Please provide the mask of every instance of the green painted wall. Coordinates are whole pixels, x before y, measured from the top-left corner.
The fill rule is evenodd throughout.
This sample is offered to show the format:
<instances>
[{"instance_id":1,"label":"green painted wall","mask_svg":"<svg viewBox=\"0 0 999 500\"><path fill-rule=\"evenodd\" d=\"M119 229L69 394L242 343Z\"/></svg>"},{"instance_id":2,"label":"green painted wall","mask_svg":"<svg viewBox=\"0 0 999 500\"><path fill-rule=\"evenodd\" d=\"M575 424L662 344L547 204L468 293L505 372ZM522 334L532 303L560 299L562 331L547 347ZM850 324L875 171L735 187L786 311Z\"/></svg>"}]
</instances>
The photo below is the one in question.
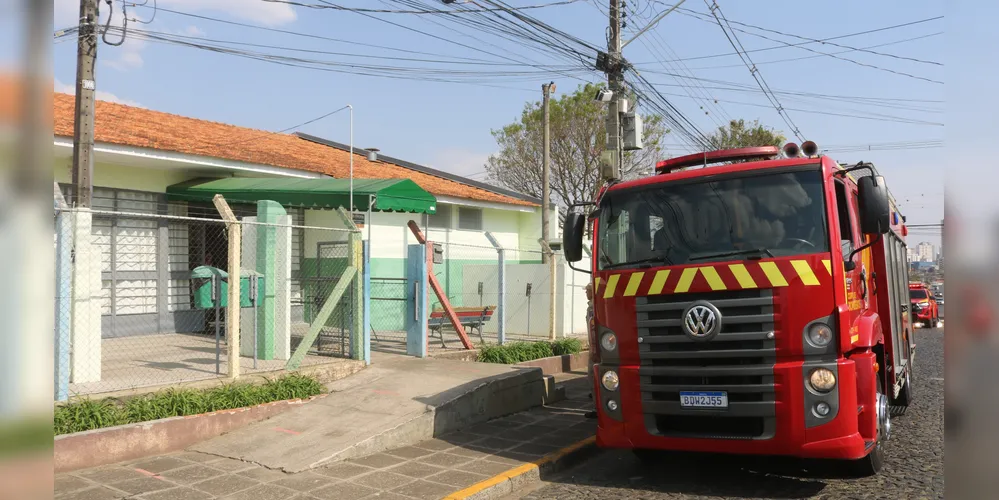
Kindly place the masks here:
<instances>
[{"instance_id":1,"label":"green painted wall","mask_svg":"<svg viewBox=\"0 0 999 500\"><path fill-rule=\"evenodd\" d=\"M371 260L372 271L371 312L372 328L377 332L401 331L405 328L406 300L411 295L405 281L381 280L376 278L404 278L405 259L382 258ZM497 266L497 260L478 259L451 259L442 264L434 264L434 273L444 289L453 307L478 306L480 299L476 289L471 293L463 293L466 266ZM484 290L481 305L498 305L495 290ZM541 260L508 261L506 265L529 264L538 264ZM431 311L440 304L432 290L429 300ZM484 276L476 281L486 281L488 277ZM478 278L474 276L466 276L470 280Z\"/></svg>"}]
</instances>

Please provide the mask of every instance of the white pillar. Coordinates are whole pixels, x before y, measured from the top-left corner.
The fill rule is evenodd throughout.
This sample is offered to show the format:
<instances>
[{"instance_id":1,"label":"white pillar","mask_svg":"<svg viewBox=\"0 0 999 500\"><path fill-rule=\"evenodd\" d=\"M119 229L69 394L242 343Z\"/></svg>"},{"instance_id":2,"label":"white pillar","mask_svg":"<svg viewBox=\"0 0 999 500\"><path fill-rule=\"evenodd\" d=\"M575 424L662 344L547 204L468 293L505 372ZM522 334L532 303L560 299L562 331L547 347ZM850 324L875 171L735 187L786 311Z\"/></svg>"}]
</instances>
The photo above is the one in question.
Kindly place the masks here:
<instances>
[{"instance_id":1,"label":"white pillar","mask_svg":"<svg viewBox=\"0 0 999 500\"><path fill-rule=\"evenodd\" d=\"M275 295L274 358L281 360L288 360L291 354L291 270L292 248L292 219L290 215L280 216L276 233L275 266L277 276L274 277Z\"/></svg>"},{"instance_id":2,"label":"white pillar","mask_svg":"<svg viewBox=\"0 0 999 500\"><path fill-rule=\"evenodd\" d=\"M101 252L92 242L92 214L88 211L74 212L73 222L74 260L72 275L72 308L71 341L72 345L71 366L71 382L76 383L96 382L101 380L102 351L101 346Z\"/></svg>"}]
</instances>

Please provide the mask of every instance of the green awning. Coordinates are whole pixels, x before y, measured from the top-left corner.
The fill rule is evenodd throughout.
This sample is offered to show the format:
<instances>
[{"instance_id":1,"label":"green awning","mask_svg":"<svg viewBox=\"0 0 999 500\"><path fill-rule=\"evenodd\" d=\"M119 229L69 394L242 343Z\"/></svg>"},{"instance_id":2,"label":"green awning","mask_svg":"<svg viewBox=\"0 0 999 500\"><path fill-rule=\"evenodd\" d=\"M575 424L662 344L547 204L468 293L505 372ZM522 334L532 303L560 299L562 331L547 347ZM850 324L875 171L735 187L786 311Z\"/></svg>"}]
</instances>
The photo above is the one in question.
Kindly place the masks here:
<instances>
[{"instance_id":1,"label":"green awning","mask_svg":"<svg viewBox=\"0 0 999 500\"><path fill-rule=\"evenodd\" d=\"M232 177L217 179L198 179L169 186L166 191L169 200L188 201L211 201L216 194L221 194L231 203L271 200L286 206L326 208L349 207L350 180L344 179L244 178ZM374 196L373 210L434 214L436 209L436 198L409 179L353 179L354 210L367 211L370 197Z\"/></svg>"}]
</instances>

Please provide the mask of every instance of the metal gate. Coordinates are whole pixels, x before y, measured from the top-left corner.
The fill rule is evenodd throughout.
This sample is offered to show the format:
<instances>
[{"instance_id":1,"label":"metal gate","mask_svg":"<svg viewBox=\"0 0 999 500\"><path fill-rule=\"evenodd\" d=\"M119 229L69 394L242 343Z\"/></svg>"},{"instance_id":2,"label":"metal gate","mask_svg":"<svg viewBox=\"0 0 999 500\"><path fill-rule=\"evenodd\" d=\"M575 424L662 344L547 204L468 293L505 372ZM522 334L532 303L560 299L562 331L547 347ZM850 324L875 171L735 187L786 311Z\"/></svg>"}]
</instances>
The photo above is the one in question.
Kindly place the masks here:
<instances>
[{"instance_id":1,"label":"metal gate","mask_svg":"<svg viewBox=\"0 0 999 500\"><path fill-rule=\"evenodd\" d=\"M326 241L316 243L317 265L314 276L302 278L306 305L305 321L312 324L324 307L337 283L342 279L349 264L349 243L345 241ZM349 356L350 350L351 326L354 320L351 305L354 299L354 287L349 287L340 297L325 322L321 325L313 353L321 355L344 357Z\"/></svg>"}]
</instances>

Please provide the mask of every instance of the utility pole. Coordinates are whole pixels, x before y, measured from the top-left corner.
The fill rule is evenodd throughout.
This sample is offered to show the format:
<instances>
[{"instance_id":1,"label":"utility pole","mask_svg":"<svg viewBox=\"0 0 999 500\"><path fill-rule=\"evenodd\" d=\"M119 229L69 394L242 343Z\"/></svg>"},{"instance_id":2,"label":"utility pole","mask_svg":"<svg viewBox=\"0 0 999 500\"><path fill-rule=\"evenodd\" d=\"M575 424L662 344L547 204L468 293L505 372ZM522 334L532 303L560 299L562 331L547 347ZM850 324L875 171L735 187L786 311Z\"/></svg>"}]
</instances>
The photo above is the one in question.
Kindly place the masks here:
<instances>
[{"instance_id":1,"label":"utility pole","mask_svg":"<svg viewBox=\"0 0 999 500\"><path fill-rule=\"evenodd\" d=\"M78 35L78 52L75 103L74 143L73 158L73 170L72 179L75 192L75 202L78 207L90 208L92 198L93 184L95 89L95 65L98 40L97 26L98 18L98 0L80 0L80 21Z\"/></svg>"},{"instance_id":2,"label":"utility pole","mask_svg":"<svg viewBox=\"0 0 999 500\"><path fill-rule=\"evenodd\" d=\"M621 31L622 13L622 0L610 0L610 29L608 43L608 56L603 69L607 74L608 86L613 95L608 106L608 114L606 126L607 136L606 155L602 164L601 173L604 180L612 180L620 178L620 171L623 155L623 150L621 142L621 120L620 113L626 110L620 109L624 91L623 79L623 65Z\"/></svg>"},{"instance_id":3,"label":"utility pole","mask_svg":"<svg viewBox=\"0 0 999 500\"><path fill-rule=\"evenodd\" d=\"M542 237L545 245L549 244L550 234L549 230L550 218L550 115L549 110L550 94L555 91L555 86L554 82L542 85L543 95L543 120L544 124L543 141L543 160L542 213ZM549 257L549 253L542 253L542 262L547 264Z\"/></svg>"}]
</instances>

